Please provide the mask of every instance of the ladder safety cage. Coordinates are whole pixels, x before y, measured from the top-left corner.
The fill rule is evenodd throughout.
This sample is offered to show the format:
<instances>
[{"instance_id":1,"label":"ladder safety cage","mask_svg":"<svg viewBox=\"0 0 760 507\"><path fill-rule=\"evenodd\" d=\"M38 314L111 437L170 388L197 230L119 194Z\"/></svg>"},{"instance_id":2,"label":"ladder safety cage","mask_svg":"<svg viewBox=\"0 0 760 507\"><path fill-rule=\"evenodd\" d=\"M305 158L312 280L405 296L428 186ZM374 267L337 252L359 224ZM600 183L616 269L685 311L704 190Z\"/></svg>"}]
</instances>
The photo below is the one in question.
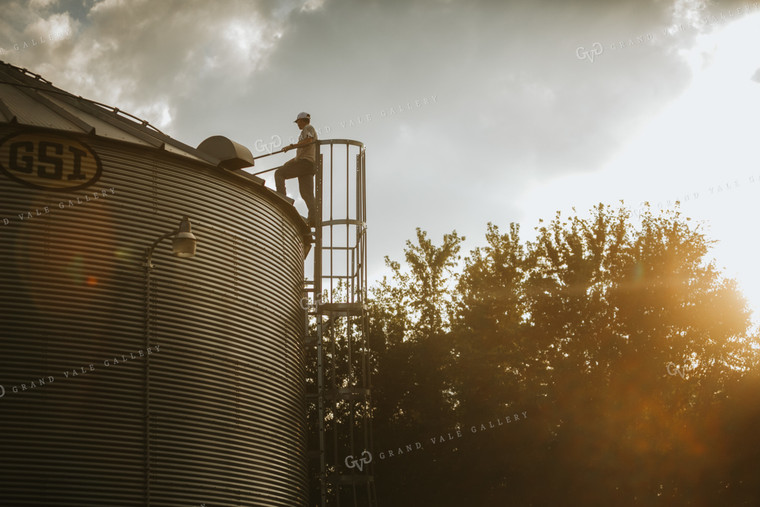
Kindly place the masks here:
<instances>
[{"instance_id":1,"label":"ladder safety cage","mask_svg":"<svg viewBox=\"0 0 760 507\"><path fill-rule=\"evenodd\" d=\"M310 436L311 477L319 482L319 506L377 506L372 449L371 386L366 305L367 299L366 184L365 148L362 142L344 139L318 140L316 159L316 215L311 279L305 279L304 300L312 299L305 315L305 344L310 367L316 374L316 385L307 390L307 412L315 421L316 434Z\"/></svg>"}]
</instances>

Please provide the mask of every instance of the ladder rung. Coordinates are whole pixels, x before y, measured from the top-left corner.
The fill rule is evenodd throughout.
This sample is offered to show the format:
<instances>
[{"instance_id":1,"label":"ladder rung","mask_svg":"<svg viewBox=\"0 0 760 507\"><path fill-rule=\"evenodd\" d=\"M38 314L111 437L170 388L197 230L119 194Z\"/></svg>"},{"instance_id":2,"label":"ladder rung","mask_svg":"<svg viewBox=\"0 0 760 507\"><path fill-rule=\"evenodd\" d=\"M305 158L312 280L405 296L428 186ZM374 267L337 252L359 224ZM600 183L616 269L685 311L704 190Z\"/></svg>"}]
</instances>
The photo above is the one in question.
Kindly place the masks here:
<instances>
[{"instance_id":1,"label":"ladder rung","mask_svg":"<svg viewBox=\"0 0 760 507\"><path fill-rule=\"evenodd\" d=\"M323 220L321 223L322 226L337 225L365 225L364 221L353 219L335 219L331 220Z\"/></svg>"},{"instance_id":2,"label":"ladder rung","mask_svg":"<svg viewBox=\"0 0 760 507\"><path fill-rule=\"evenodd\" d=\"M324 303L319 306L320 313L337 313L335 312L345 313L349 315L361 316L363 311L366 310L365 306L361 303Z\"/></svg>"},{"instance_id":3,"label":"ladder rung","mask_svg":"<svg viewBox=\"0 0 760 507\"><path fill-rule=\"evenodd\" d=\"M346 400L364 399L370 396L370 389L366 388L354 387L347 388L342 388L338 389L334 396Z\"/></svg>"},{"instance_id":4,"label":"ladder rung","mask_svg":"<svg viewBox=\"0 0 760 507\"><path fill-rule=\"evenodd\" d=\"M364 400L370 396L370 388L351 387L349 388L343 388L331 390L326 390L323 397L327 400L341 399L349 401ZM306 399L313 400L318 398L318 393L312 392L306 392Z\"/></svg>"},{"instance_id":5,"label":"ladder rung","mask_svg":"<svg viewBox=\"0 0 760 507\"><path fill-rule=\"evenodd\" d=\"M358 484L362 484L374 482L374 476L367 474L345 475L336 475L338 474L327 477L330 482L337 483L343 485Z\"/></svg>"}]
</instances>

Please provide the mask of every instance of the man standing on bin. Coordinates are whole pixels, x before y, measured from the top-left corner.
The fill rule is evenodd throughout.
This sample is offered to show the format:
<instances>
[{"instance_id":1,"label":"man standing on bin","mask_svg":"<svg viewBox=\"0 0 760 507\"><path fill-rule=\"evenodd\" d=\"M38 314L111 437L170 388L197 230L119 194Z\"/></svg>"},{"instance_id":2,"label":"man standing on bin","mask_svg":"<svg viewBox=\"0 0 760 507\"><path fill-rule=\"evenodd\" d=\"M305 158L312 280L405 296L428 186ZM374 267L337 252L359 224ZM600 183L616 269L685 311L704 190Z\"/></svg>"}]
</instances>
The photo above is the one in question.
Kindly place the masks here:
<instances>
[{"instance_id":1,"label":"man standing on bin","mask_svg":"<svg viewBox=\"0 0 760 507\"><path fill-rule=\"evenodd\" d=\"M298 177L300 194L308 207L308 221L309 225L315 225L316 211L314 192L314 183L317 134L314 127L310 125L310 114L301 111L295 121L301 131L298 142L284 147L283 150L286 152L293 148L297 148L296 157L287 162L275 172L276 191L286 196L285 185L285 180Z\"/></svg>"}]
</instances>

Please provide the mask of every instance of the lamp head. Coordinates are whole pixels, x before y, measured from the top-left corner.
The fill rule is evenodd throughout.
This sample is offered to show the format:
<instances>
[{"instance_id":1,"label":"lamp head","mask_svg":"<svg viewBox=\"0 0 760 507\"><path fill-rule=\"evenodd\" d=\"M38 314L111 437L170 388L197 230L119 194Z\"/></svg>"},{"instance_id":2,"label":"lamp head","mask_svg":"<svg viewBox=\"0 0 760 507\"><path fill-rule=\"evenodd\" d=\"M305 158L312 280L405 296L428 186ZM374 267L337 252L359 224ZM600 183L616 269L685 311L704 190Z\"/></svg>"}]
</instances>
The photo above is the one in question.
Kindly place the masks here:
<instances>
[{"instance_id":1,"label":"lamp head","mask_svg":"<svg viewBox=\"0 0 760 507\"><path fill-rule=\"evenodd\" d=\"M174 235L172 249L175 256L186 258L195 256L196 248L196 239L191 230L191 226L189 218L186 215L181 221L178 232Z\"/></svg>"}]
</instances>

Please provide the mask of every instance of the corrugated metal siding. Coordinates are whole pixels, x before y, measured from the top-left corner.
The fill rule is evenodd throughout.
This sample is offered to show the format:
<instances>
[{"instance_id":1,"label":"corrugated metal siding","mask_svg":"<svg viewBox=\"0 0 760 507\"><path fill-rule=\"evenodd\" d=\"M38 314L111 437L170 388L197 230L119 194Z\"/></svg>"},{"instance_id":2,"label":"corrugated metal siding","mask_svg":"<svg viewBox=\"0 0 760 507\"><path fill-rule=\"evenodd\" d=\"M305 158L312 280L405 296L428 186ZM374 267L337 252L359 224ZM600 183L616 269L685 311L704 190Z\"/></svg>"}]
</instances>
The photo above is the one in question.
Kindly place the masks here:
<instances>
[{"instance_id":1,"label":"corrugated metal siding","mask_svg":"<svg viewBox=\"0 0 760 507\"><path fill-rule=\"evenodd\" d=\"M146 494L153 506L306 505L307 485L305 456L304 361L301 343L303 320L299 304L303 277L303 227L296 214L263 190L239 182L215 170L168 154L89 137L85 140L103 161L103 176L92 188L75 192L38 192L0 176L0 310L3 353L0 357L0 383L8 391L0 401L0 505L60 506L146 505ZM176 228L182 215L190 216L198 242L196 258L172 258L170 238L158 245L153 256L153 336L161 351L150 356L150 419L147 443L145 432L145 359L137 356L144 347L144 285L143 250L162 234ZM14 395L10 386L53 375L55 381ZM149 448L150 483L146 484L146 443ZM79 375L65 379L63 371L77 368ZM104 189L108 195L95 200L92 192ZM18 219L21 212L31 212L33 218ZM11 131L0 127L0 138Z\"/></svg>"}]
</instances>

